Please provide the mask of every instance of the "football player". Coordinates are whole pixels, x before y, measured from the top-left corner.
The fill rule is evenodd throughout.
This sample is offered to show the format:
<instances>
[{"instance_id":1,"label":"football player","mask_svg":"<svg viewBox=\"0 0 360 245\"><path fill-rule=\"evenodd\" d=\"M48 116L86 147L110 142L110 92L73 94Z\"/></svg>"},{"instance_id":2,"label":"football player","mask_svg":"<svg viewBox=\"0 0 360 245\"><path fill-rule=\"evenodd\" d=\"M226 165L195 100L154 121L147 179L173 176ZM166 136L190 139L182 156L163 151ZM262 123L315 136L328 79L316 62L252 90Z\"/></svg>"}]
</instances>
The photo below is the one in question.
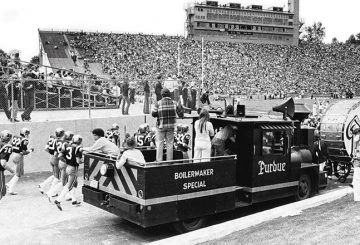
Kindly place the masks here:
<instances>
[{"instance_id":1,"label":"football player","mask_svg":"<svg viewBox=\"0 0 360 245\"><path fill-rule=\"evenodd\" d=\"M60 182L59 177L60 179L60 173L58 164L59 162L57 154L56 149L57 140L62 138L65 132L63 128L57 128L55 131L55 137L54 135L50 135L47 143L45 147L45 151L47 151L50 155L50 163L52 170L52 175L50 176L43 182L38 186L40 193L43 194L44 192L44 187L50 185L48 184L52 184L49 190L53 187L58 183Z\"/></svg>"},{"instance_id":2,"label":"football player","mask_svg":"<svg viewBox=\"0 0 360 245\"><path fill-rule=\"evenodd\" d=\"M136 145L142 147L145 146L145 139L148 133L148 124L141 124L138 129L137 133L134 134L135 142L138 144Z\"/></svg>"},{"instance_id":3,"label":"football player","mask_svg":"<svg viewBox=\"0 0 360 245\"><path fill-rule=\"evenodd\" d=\"M6 191L5 180L4 171L7 170L11 173L14 174L15 172L16 171L9 166L8 167L7 163L12 152L12 147L10 143L9 143L12 137L12 135L8 130L4 130L0 132L0 199L1 201L2 197L6 195Z\"/></svg>"},{"instance_id":4,"label":"football player","mask_svg":"<svg viewBox=\"0 0 360 245\"><path fill-rule=\"evenodd\" d=\"M182 125L181 133L178 138L177 150L181 151L183 153L183 157L184 159L188 159L189 157L188 152L190 148L189 146L191 138L191 136L189 133L189 126L187 125Z\"/></svg>"},{"instance_id":5,"label":"football player","mask_svg":"<svg viewBox=\"0 0 360 245\"><path fill-rule=\"evenodd\" d=\"M14 156L12 160L16 167L15 170L15 174L9 182L7 183L9 194L16 195L18 194L14 191L14 189L20 177L24 175L24 156L29 154L29 153L34 151L34 149L32 148L28 149L30 130L27 128L22 128L20 131L20 136L14 136L12 139L11 144L13 149L12 149Z\"/></svg>"},{"instance_id":6,"label":"football player","mask_svg":"<svg viewBox=\"0 0 360 245\"><path fill-rule=\"evenodd\" d=\"M182 124L177 124L176 126L176 130L174 132L174 149L176 149L177 151L178 147L178 143L182 134L182 126L183 128Z\"/></svg>"},{"instance_id":7,"label":"football player","mask_svg":"<svg viewBox=\"0 0 360 245\"><path fill-rule=\"evenodd\" d=\"M55 185L53 189L52 187L48 193L48 198L49 202L51 202L51 198L57 195L57 194L65 185L67 181L66 168L66 160L65 160L63 152L66 147L71 143L74 133L71 131L66 131L65 133L64 131L64 136L60 139L57 140L55 149L58 159L58 163L60 175L60 182Z\"/></svg>"},{"instance_id":8,"label":"football player","mask_svg":"<svg viewBox=\"0 0 360 245\"><path fill-rule=\"evenodd\" d=\"M64 145L62 153L61 153L65 160L67 165L66 168L66 173L68 177L66 185L63 188L58 198L54 202L61 212L62 211L61 202L70 191L72 198L72 205L78 205L81 203L76 200L75 195L75 188L77 187L78 167L81 162L82 154L82 137L79 135L74 135L71 143Z\"/></svg>"},{"instance_id":9,"label":"football player","mask_svg":"<svg viewBox=\"0 0 360 245\"><path fill-rule=\"evenodd\" d=\"M115 123L113 123L111 128L106 131L105 138L112 142L119 147L120 147L120 138L119 125Z\"/></svg>"},{"instance_id":10,"label":"football player","mask_svg":"<svg viewBox=\"0 0 360 245\"><path fill-rule=\"evenodd\" d=\"M149 132L145 141L148 142L149 142L149 146L151 147L155 147L156 145L156 131L157 131L156 127L152 127Z\"/></svg>"}]
</instances>

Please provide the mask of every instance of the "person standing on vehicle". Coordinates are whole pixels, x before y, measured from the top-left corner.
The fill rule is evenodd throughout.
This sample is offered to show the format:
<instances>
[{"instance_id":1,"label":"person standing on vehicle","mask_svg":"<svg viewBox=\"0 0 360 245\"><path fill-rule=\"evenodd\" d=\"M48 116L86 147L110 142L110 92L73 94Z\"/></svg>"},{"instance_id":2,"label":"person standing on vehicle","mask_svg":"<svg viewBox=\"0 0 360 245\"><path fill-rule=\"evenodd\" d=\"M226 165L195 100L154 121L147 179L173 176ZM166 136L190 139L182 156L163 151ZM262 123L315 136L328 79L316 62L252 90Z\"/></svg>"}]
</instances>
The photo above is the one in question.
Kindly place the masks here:
<instances>
[{"instance_id":1,"label":"person standing on vehicle","mask_svg":"<svg viewBox=\"0 0 360 245\"><path fill-rule=\"evenodd\" d=\"M194 125L195 133L194 156L194 162L201 162L203 159L208 161L211 155L211 138L209 138L214 136L214 131L213 126L209 119L210 118L209 113L206 109L202 109L200 113L199 118L195 123Z\"/></svg>"},{"instance_id":2,"label":"person standing on vehicle","mask_svg":"<svg viewBox=\"0 0 360 245\"><path fill-rule=\"evenodd\" d=\"M167 161L173 160L174 131L176 122L176 114L180 117L182 116L180 112L177 111L177 103L170 98L170 93L169 89L165 88L161 91L162 99L156 103L153 109L152 114L153 117L157 117L157 122L156 143L157 151L156 156L156 160L159 162L163 161L163 152L164 140L166 140L167 151L166 158Z\"/></svg>"},{"instance_id":3,"label":"person standing on vehicle","mask_svg":"<svg viewBox=\"0 0 360 245\"><path fill-rule=\"evenodd\" d=\"M354 197L354 201L360 201L360 128L357 128L353 130L353 134L354 138L353 137L355 147L353 157L353 161L354 169L352 185L353 189Z\"/></svg>"}]
</instances>

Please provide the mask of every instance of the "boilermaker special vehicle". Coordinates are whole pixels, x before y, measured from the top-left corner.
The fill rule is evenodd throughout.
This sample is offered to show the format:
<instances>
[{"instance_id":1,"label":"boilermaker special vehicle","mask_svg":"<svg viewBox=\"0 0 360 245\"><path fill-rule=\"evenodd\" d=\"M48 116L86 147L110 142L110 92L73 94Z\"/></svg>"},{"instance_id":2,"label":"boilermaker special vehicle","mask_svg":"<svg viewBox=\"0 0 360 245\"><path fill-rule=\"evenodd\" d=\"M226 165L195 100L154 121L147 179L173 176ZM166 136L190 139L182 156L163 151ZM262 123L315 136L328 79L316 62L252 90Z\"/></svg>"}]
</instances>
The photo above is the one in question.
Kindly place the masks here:
<instances>
[{"instance_id":1,"label":"boilermaker special vehicle","mask_svg":"<svg viewBox=\"0 0 360 245\"><path fill-rule=\"evenodd\" d=\"M145 227L171 223L178 232L185 232L197 229L203 226L207 216L217 213L223 212L269 200L292 196L299 200L305 199L318 192L319 188L326 185L326 179L323 171L319 171L319 165L312 163L313 133L314 129L301 129L299 120L305 115L294 112L294 101L290 99L285 103L272 109L284 113L284 118L265 118L240 114L243 116L210 117L216 131L228 125L234 130L235 146L232 155L218 156L198 162L194 159L182 159L181 152L174 151L174 161L155 162L156 149L142 149L147 164L142 166L127 164L119 170L115 166L116 159L94 154L85 154L84 163L84 180L83 193L85 202L117 215L140 226ZM198 118L194 117L189 119L194 121ZM193 129L193 139L196 137Z\"/></svg>"}]
</instances>

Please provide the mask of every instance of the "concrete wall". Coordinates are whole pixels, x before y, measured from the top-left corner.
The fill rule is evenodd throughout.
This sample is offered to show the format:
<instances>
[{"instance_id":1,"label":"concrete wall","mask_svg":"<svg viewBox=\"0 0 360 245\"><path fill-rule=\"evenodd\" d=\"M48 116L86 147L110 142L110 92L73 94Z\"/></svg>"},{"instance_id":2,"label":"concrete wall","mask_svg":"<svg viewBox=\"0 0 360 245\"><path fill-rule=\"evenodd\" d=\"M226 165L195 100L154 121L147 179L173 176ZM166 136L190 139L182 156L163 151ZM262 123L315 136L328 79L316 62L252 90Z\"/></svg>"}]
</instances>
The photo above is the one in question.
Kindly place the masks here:
<instances>
[{"instance_id":1,"label":"concrete wall","mask_svg":"<svg viewBox=\"0 0 360 245\"><path fill-rule=\"evenodd\" d=\"M53 135L56 128L61 127L68 131L72 131L76 134L80 134L83 138L83 146L91 146L94 142L91 133L92 129L99 127L105 130L111 127L114 122L120 125L121 141L124 139L125 131L131 134L136 132L140 124L145 122L149 123L151 127L155 126L156 119L151 117L151 115L141 115L137 116L126 116L107 118L81 119L75 120L53 121L6 124L0 124L0 130L10 130L13 135L18 135L21 128L26 127L30 129L30 142L29 147L34 148L34 152L25 157L25 173L45 171L50 171L51 169L49 165L49 154L43 150L47 142L49 135ZM179 120L178 123L185 123L190 125L191 120ZM10 174L7 171L6 174Z\"/></svg>"}]
</instances>

